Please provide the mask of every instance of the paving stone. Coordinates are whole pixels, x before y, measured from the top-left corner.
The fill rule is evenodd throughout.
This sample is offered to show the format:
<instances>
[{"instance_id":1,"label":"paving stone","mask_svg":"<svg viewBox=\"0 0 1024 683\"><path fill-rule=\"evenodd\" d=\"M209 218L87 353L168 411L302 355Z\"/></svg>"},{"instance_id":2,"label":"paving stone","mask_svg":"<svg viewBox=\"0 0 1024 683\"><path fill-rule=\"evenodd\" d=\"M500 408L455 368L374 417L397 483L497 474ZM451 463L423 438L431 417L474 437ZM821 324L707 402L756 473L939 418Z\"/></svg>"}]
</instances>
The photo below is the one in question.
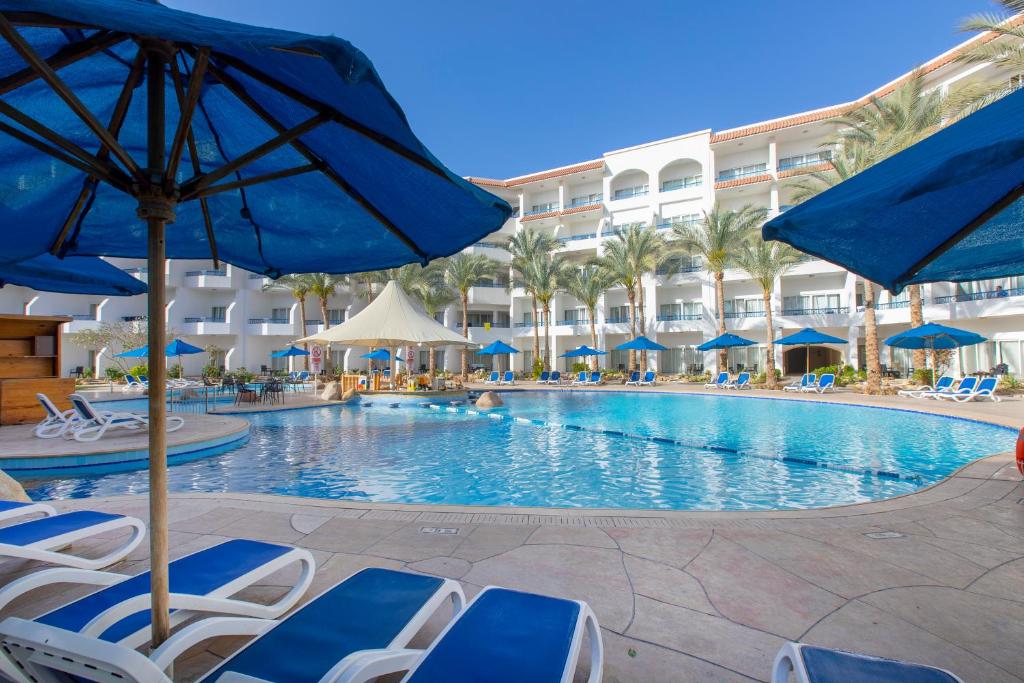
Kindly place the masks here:
<instances>
[{"instance_id":1,"label":"paving stone","mask_svg":"<svg viewBox=\"0 0 1024 683\"><path fill-rule=\"evenodd\" d=\"M623 560L635 594L645 596L663 602L710 614L719 614L711 603L699 581L683 570L651 560L633 556L626 555Z\"/></svg>"},{"instance_id":2,"label":"paving stone","mask_svg":"<svg viewBox=\"0 0 1024 683\"><path fill-rule=\"evenodd\" d=\"M577 545L610 548L617 548L615 541L603 530L599 528L583 527L544 526L539 528L527 539L526 544L554 544Z\"/></svg>"},{"instance_id":3,"label":"paving stone","mask_svg":"<svg viewBox=\"0 0 1024 683\"><path fill-rule=\"evenodd\" d=\"M302 538L305 534L295 529L291 524L292 514L279 512L245 511L245 515L215 529L218 534L278 543L293 543Z\"/></svg>"},{"instance_id":4,"label":"paving stone","mask_svg":"<svg viewBox=\"0 0 1024 683\"><path fill-rule=\"evenodd\" d=\"M402 522L340 518L336 516L302 539L303 546L332 552L359 553L404 526Z\"/></svg>"},{"instance_id":5,"label":"paving stone","mask_svg":"<svg viewBox=\"0 0 1024 683\"><path fill-rule=\"evenodd\" d=\"M625 553L659 561L682 568L694 558L709 541L712 535L712 530L656 529L638 529L610 528L605 531Z\"/></svg>"},{"instance_id":6,"label":"paving stone","mask_svg":"<svg viewBox=\"0 0 1024 683\"><path fill-rule=\"evenodd\" d=\"M430 524L413 523L400 528L366 549L366 553L408 562L412 562L451 554L471 533L474 528L470 525L449 526L445 529L455 529L457 533L428 533L423 530L438 529Z\"/></svg>"},{"instance_id":7,"label":"paving stone","mask_svg":"<svg viewBox=\"0 0 1024 683\"><path fill-rule=\"evenodd\" d=\"M457 558L447 557L436 557L408 564L407 568L417 571L437 576L454 579L459 579L472 569L472 564L465 560Z\"/></svg>"},{"instance_id":8,"label":"paving stone","mask_svg":"<svg viewBox=\"0 0 1024 683\"><path fill-rule=\"evenodd\" d=\"M664 683L749 683L749 678L711 663L657 645L603 630L602 637L605 658L604 683L625 683L629 682ZM577 675L576 681L585 680Z\"/></svg>"},{"instance_id":9,"label":"paving stone","mask_svg":"<svg viewBox=\"0 0 1024 683\"><path fill-rule=\"evenodd\" d=\"M491 524L477 526L469 535L456 549L453 556L472 562L476 562L512 549L522 545L538 527L532 525L516 526L507 526Z\"/></svg>"},{"instance_id":10,"label":"paving stone","mask_svg":"<svg viewBox=\"0 0 1024 683\"><path fill-rule=\"evenodd\" d=\"M1004 564L991 570L968 587L969 591L1018 602L1024 602L1024 559L1019 559Z\"/></svg>"},{"instance_id":11,"label":"paving stone","mask_svg":"<svg viewBox=\"0 0 1024 683\"><path fill-rule=\"evenodd\" d=\"M331 519L331 516L325 515L292 514L290 520L292 528L303 534L309 534Z\"/></svg>"}]
</instances>

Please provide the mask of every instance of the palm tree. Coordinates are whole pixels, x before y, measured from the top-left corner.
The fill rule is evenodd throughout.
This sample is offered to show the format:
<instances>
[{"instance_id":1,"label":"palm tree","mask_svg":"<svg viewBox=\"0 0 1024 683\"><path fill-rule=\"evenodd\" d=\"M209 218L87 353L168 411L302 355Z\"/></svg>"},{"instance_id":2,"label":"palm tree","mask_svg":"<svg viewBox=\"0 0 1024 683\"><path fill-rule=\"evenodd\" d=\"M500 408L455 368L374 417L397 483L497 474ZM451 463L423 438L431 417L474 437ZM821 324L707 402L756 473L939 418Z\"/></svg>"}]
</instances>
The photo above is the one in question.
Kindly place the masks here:
<instances>
[{"instance_id":1,"label":"palm tree","mask_svg":"<svg viewBox=\"0 0 1024 683\"><path fill-rule=\"evenodd\" d=\"M525 274L526 264L530 263L537 255L548 255L560 248L562 244L550 234L530 226L517 232L509 238L505 245L512 257L511 268L520 275L524 289L530 294L531 298L533 321L533 359L540 358L539 323L538 301L532 284L526 281Z\"/></svg>"},{"instance_id":2,"label":"palm tree","mask_svg":"<svg viewBox=\"0 0 1024 683\"><path fill-rule=\"evenodd\" d=\"M263 291L272 290L279 290L288 291L298 303L299 307L298 325L300 338L306 336L305 327L306 311L305 313L306 298L310 294L312 283L311 278L306 274L290 274L278 278L269 282L263 286ZM309 355L304 357L304 369L309 372ZM309 343L303 343L303 349L308 351Z\"/></svg>"},{"instance_id":3,"label":"palm tree","mask_svg":"<svg viewBox=\"0 0 1024 683\"><path fill-rule=\"evenodd\" d=\"M613 283L613 277L609 272L597 265L591 264L585 264L577 268L567 267L562 283L562 288L579 301L587 310L590 326L592 342L592 347L597 348L596 319L596 312L599 301L605 292ZM592 370L596 371L598 367L598 360L596 356L592 360Z\"/></svg>"},{"instance_id":4,"label":"palm tree","mask_svg":"<svg viewBox=\"0 0 1024 683\"><path fill-rule=\"evenodd\" d=\"M500 264L492 259L481 254L470 254L461 252L448 258L445 263L444 278L449 287L458 292L461 300L462 312L462 326L463 336L468 338L468 290L479 282L495 275L500 268ZM468 358L467 349L463 346L462 353L462 366L461 373L463 381L467 380L468 370Z\"/></svg>"},{"instance_id":5,"label":"palm tree","mask_svg":"<svg viewBox=\"0 0 1024 683\"><path fill-rule=\"evenodd\" d=\"M416 290L416 297L423 306L426 313L433 318L457 299L455 292L447 285L443 279L423 278ZM436 370L434 349L429 349L428 372L432 382Z\"/></svg>"},{"instance_id":6,"label":"palm tree","mask_svg":"<svg viewBox=\"0 0 1024 683\"><path fill-rule=\"evenodd\" d=\"M534 259L525 265L525 280L531 283L542 311L544 330L544 370L551 370L550 353L550 325L551 303L555 296L561 289L561 285L565 278L569 267L564 257L559 255L549 255L537 254Z\"/></svg>"},{"instance_id":7,"label":"palm tree","mask_svg":"<svg viewBox=\"0 0 1024 683\"><path fill-rule=\"evenodd\" d=\"M611 279L613 284L624 287L626 291L631 329L631 338L636 338L637 334L636 300L639 277L635 269L635 263L631 257L625 241L620 238L606 241L603 246L604 250L602 256L593 259L592 263L605 271ZM631 350L628 355L630 372L636 369L636 352Z\"/></svg>"},{"instance_id":8,"label":"palm tree","mask_svg":"<svg viewBox=\"0 0 1024 683\"><path fill-rule=\"evenodd\" d=\"M709 214L705 212L703 220L698 223L676 224L671 228L675 239L669 254L681 252L690 256L699 255L705 260L707 269L712 273L715 281L716 307L719 335L725 333L724 271L733 264L740 245L761 226L767 215L767 210L748 204L737 210L723 210L717 204ZM718 365L720 369L727 366L727 351L723 349L719 353Z\"/></svg>"},{"instance_id":9,"label":"palm tree","mask_svg":"<svg viewBox=\"0 0 1024 683\"><path fill-rule=\"evenodd\" d=\"M327 273L312 273L307 275L310 283L309 293L319 298L321 313L325 330L329 325L329 311L328 306L330 297L336 293L337 288L346 282L346 277ZM329 352L324 359L324 374L332 374L333 368Z\"/></svg>"},{"instance_id":10,"label":"palm tree","mask_svg":"<svg viewBox=\"0 0 1024 683\"><path fill-rule=\"evenodd\" d=\"M625 248L636 276L637 297L636 304L639 331L641 335L646 335L645 291L643 284L643 277L654 270L663 257L666 250L666 241L654 228L641 224L633 224L619 231L617 237L625 242ZM641 351L640 364L643 370L647 370L647 351Z\"/></svg>"},{"instance_id":11,"label":"palm tree","mask_svg":"<svg viewBox=\"0 0 1024 683\"><path fill-rule=\"evenodd\" d=\"M765 242L757 235L744 243L736 255L735 260L737 265L746 272L761 286L762 290L767 329L766 375L768 389L775 389L777 384L775 368L773 315L771 301L775 280L784 274L799 261L800 252L780 242Z\"/></svg>"},{"instance_id":12,"label":"palm tree","mask_svg":"<svg viewBox=\"0 0 1024 683\"><path fill-rule=\"evenodd\" d=\"M1013 15L1024 13L1024 0L997 0L1010 15L986 13L971 16L959 26L964 31L992 32L997 39L984 42L956 58L960 61L973 64L992 64L1004 73L1015 74L1024 73L1024 22L1015 19ZM994 83L980 82L969 82L947 95L950 109L956 110L962 115L968 114L1004 96L1015 89L1014 85L1002 80Z\"/></svg>"}]
</instances>

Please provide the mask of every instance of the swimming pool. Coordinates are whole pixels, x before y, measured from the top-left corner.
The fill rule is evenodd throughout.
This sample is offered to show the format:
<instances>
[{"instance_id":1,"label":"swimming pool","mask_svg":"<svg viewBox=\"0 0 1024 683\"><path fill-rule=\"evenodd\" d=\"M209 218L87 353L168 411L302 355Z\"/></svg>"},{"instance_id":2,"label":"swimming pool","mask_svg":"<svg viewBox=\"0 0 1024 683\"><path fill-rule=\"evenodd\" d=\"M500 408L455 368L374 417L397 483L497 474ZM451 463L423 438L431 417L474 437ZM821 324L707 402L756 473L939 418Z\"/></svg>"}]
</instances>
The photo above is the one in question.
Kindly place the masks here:
<instances>
[{"instance_id":1,"label":"swimming pool","mask_svg":"<svg viewBox=\"0 0 1024 683\"><path fill-rule=\"evenodd\" d=\"M339 406L250 414L252 433L247 444L218 456L172 465L168 479L171 492L245 492L384 502L479 505L714 510L798 509L863 502L905 494L936 482L973 459L1011 449L1016 435L1011 430L977 422L899 410L733 396L547 391L502 394L507 404L492 416L463 408L392 407L377 398L367 406ZM73 498L146 492L146 471L24 481L32 498ZM117 403L118 409L144 409L144 401Z\"/></svg>"}]
</instances>

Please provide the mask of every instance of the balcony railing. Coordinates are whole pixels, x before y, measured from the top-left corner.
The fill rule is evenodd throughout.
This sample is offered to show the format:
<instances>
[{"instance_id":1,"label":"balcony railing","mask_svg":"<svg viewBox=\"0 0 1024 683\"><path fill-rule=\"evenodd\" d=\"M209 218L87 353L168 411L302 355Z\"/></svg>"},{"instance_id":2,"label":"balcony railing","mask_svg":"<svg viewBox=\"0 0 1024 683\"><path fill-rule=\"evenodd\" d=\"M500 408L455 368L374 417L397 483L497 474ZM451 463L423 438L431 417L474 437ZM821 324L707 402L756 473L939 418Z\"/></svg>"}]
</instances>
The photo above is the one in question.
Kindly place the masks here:
<instances>
[{"instance_id":1,"label":"balcony railing","mask_svg":"<svg viewBox=\"0 0 1024 683\"><path fill-rule=\"evenodd\" d=\"M97 319L95 314L65 314L74 320L81 321L96 321Z\"/></svg>"},{"instance_id":2,"label":"balcony railing","mask_svg":"<svg viewBox=\"0 0 1024 683\"><path fill-rule=\"evenodd\" d=\"M555 325L562 326L589 325L590 323L589 319L566 319L562 320L555 321Z\"/></svg>"},{"instance_id":3,"label":"balcony railing","mask_svg":"<svg viewBox=\"0 0 1024 683\"><path fill-rule=\"evenodd\" d=\"M683 313L679 314L675 314L657 315L657 321L661 322L680 321L686 321L701 320L703 317L703 313Z\"/></svg>"},{"instance_id":4,"label":"balcony railing","mask_svg":"<svg viewBox=\"0 0 1024 683\"><path fill-rule=\"evenodd\" d=\"M146 267L130 267L121 269L125 272L132 275L147 274L149 269Z\"/></svg>"},{"instance_id":5,"label":"balcony railing","mask_svg":"<svg viewBox=\"0 0 1024 683\"><path fill-rule=\"evenodd\" d=\"M129 315L127 316L122 316L122 321L127 322L134 322L143 321L147 320L147 316L143 315Z\"/></svg>"},{"instance_id":6,"label":"balcony railing","mask_svg":"<svg viewBox=\"0 0 1024 683\"><path fill-rule=\"evenodd\" d=\"M646 185L642 187L637 187L625 188L617 190L613 193L613 200L619 200L647 196L649 193L649 189Z\"/></svg>"},{"instance_id":7,"label":"balcony railing","mask_svg":"<svg viewBox=\"0 0 1024 683\"><path fill-rule=\"evenodd\" d=\"M603 199L603 194L597 194L595 195L576 196L570 199L569 208L577 208L579 207L596 205L602 203Z\"/></svg>"},{"instance_id":8,"label":"balcony railing","mask_svg":"<svg viewBox=\"0 0 1024 683\"><path fill-rule=\"evenodd\" d=\"M226 317L202 316L186 316L183 320L184 323L226 323Z\"/></svg>"},{"instance_id":9,"label":"balcony railing","mask_svg":"<svg viewBox=\"0 0 1024 683\"><path fill-rule=\"evenodd\" d=\"M583 240L591 239L595 239L599 236L595 233L589 233L585 234L573 235L562 237L557 238L560 243L564 244L569 242Z\"/></svg>"},{"instance_id":10,"label":"balcony railing","mask_svg":"<svg viewBox=\"0 0 1024 683\"><path fill-rule=\"evenodd\" d=\"M251 318L247 320L249 324L287 324L291 321L287 318Z\"/></svg>"},{"instance_id":11,"label":"balcony railing","mask_svg":"<svg viewBox=\"0 0 1024 683\"><path fill-rule=\"evenodd\" d=\"M757 166L740 168L726 169L720 172L717 178L717 182L722 182L764 175L768 172L765 163Z\"/></svg>"},{"instance_id":12,"label":"balcony railing","mask_svg":"<svg viewBox=\"0 0 1024 683\"><path fill-rule=\"evenodd\" d=\"M683 226L696 225L700 223L702 219L699 217L676 221L664 221L656 224L656 230L664 230L671 229L673 226L678 225Z\"/></svg>"},{"instance_id":13,"label":"balcony railing","mask_svg":"<svg viewBox=\"0 0 1024 683\"><path fill-rule=\"evenodd\" d=\"M844 314L849 313L849 307L824 307L820 308L787 308L782 311L783 315L815 315ZM760 315L764 316L763 311Z\"/></svg>"},{"instance_id":14,"label":"balcony railing","mask_svg":"<svg viewBox=\"0 0 1024 683\"><path fill-rule=\"evenodd\" d=\"M758 318L765 317L765 311L761 310L762 311L734 311L725 313L725 318L728 319L751 318Z\"/></svg>"},{"instance_id":15,"label":"balcony railing","mask_svg":"<svg viewBox=\"0 0 1024 683\"><path fill-rule=\"evenodd\" d=\"M617 317L609 317L605 319L605 323L610 324L614 324L629 323L630 319L627 317L619 316Z\"/></svg>"},{"instance_id":16,"label":"balcony railing","mask_svg":"<svg viewBox=\"0 0 1024 683\"><path fill-rule=\"evenodd\" d=\"M305 326L315 326L323 324L323 320L319 319L305 319Z\"/></svg>"},{"instance_id":17,"label":"balcony railing","mask_svg":"<svg viewBox=\"0 0 1024 683\"><path fill-rule=\"evenodd\" d=\"M227 277L227 270L196 270L194 271L188 271L184 274L188 277L201 276L212 276Z\"/></svg>"},{"instance_id":18,"label":"balcony railing","mask_svg":"<svg viewBox=\"0 0 1024 683\"><path fill-rule=\"evenodd\" d=\"M671 275L696 272L703 270L703 263L700 261L695 261L688 264L680 264L675 266L669 265L658 267L655 272L658 275Z\"/></svg>"},{"instance_id":19,"label":"balcony railing","mask_svg":"<svg viewBox=\"0 0 1024 683\"><path fill-rule=\"evenodd\" d=\"M1024 295L1024 288L1013 288L997 291L993 290L991 291L968 293L962 293L948 296L936 297L933 299L934 303L939 304L955 302L962 302L1012 297Z\"/></svg>"},{"instance_id":20,"label":"balcony railing","mask_svg":"<svg viewBox=\"0 0 1024 683\"><path fill-rule=\"evenodd\" d=\"M662 183L661 190L663 192L673 191L679 189L698 187L702 186L702 178L698 176L699 177L692 177L667 180Z\"/></svg>"},{"instance_id":21,"label":"balcony railing","mask_svg":"<svg viewBox=\"0 0 1024 683\"><path fill-rule=\"evenodd\" d=\"M486 248L497 249L506 249L506 245L503 243L484 241L480 241L482 242L477 242L475 246Z\"/></svg>"},{"instance_id":22,"label":"balcony railing","mask_svg":"<svg viewBox=\"0 0 1024 683\"><path fill-rule=\"evenodd\" d=\"M489 324L491 328L506 329L510 328L510 322L490 322ZM469 328L478 328L482 329L485 327L485 323L480 323L471 321L467 324ZM457 321L455 324L456 328L461 329L462 327L462 321ZM517 323L517 327L522 324Z\"/></svg>"},{"instance_id":23,"label":"balcony railing","mask_svg":"<svg viewBox=\"0 0 1024 683\"><path fill-rule=\"evenodd\" d=\"M900 300L896 301L892 301L875 304L875 310L889 310L909 307L909 300ZM923 298L921 303L924 303Z\"/></svg>"},{"instance_id":24,"label":"balcony railing","mask_svg":"<svg viewBox=\"0 0 1024 683\"><path fill-rule=\"evenodd\" d=\"M531 321L519 321L514 323L515 328L521 328L534 327L534 323Z\"/></svg>"},{"instance_id":25,"label":"balcony railing","mask_svg":"<svg viewBox=\"0 0 1024 683\"><path fill-rule=\"evenodd\" d=\"M257 280L267 278L268 276L261 274L255 273L251 273L248 275L248 279L253 280Z\"/></svg>"},{"instance_id":26,"label":"balcony railing","mask_svg":"<svg viewBox=\"0 0 1024 683\"><path fill-rule=\"evenodd\" d=\"M478 282L473 285L473 287L486 288L492 288L505 289L509 287L509 283L499 282Z\"/></svg>"},{"instance_id":27,"label":"balcony railing","mask_svg":"<svg viewBox=\"0 0 1024 683\"><path fill-rule=\"evenodd\" d=\"M829 158L793 158L791 159L782 159L778 161L777 170L781 172L787 170L817 166L828 163Z\"/></svg>"},{"instance_id":28,"label":"balcony railing","mask_svg":"<svg viewBox=\"0 0 1024 683\"><path fill-rule=\"evenodd\" d=\"M557 203L549 203L551 204L537 205L524 212L524 216L530 216L554 212L558 211L560 207Z\"/></svg>"}]
</instances>

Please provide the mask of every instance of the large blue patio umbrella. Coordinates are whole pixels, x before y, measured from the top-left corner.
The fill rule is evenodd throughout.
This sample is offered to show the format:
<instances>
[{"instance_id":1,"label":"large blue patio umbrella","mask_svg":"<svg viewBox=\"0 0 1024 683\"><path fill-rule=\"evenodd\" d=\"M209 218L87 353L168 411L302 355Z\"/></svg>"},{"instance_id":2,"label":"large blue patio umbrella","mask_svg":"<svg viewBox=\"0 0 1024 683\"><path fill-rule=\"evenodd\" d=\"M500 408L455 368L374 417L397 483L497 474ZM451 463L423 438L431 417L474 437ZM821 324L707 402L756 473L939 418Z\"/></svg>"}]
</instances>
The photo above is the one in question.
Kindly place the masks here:
<instances>
[{"instance_id":1,"label":"large blue patio umbrella","mask_svg":"<svg viewBox=\"0 0 1024 683\"><path fill-rule=\"evenodd\" d=\"M205 352L205 350L190 344L180 339L176 339L167 345L165 352L165 356L172 356L176 357L177 365L181 365L181 355L191 355Z\"/></svg>"},{"instance_id":2,"label":"large blue patio umbrella","mask_svg":"<svg viewBox=\"0 0 1024 683\"><path fill-rule=\"evenodd\" d=\"M296 356L309 356L310 352L292 345L285 349L274 352L271 354L271 358L282 358Z\"/></svg>"},{"instance_id":3,"label":"large blue patio umbrella","mask_svg":"<svg viewBox=\"0 0 1024 683\"><path fill-rule=\"evenodd\" d=\"M753 345L757 343L730 333L725 333L702 344L696 347L698 351L704 351L719 350Z\"/></svg>"},{"instance_id":4,"label":"large blue patio umbrella","mask_svg":"<svg viewBox=\"0 0 1024 683\"><path fill-rule=\"evenodd\" d=\"M800 345L805 346L806 350L806 363L805 372L810 372L810 358L809 353L811 345L832 344L844 344L848 343L846 340L830 335L825 334L811 328L804 328L797 332L774 341L776 345L791 345L795 346Z\"/></svg>"},{"instance_id":5,"label":"large blue patio umbrella","mask_svg":"<svg viewBox=\"0 0 1024 683\"><path fill-rule=\"evenodd\" d=\"M927 323L885 339L884 344L897 348L934 350L939 349L952 349L984 342L986 338L976 333L933 323ZM935 380L935 365L933 354L932 373L933 387Z\"/></svg>"},{"instance_id":6,"label":"large blue patio umbrella","mask_svg":"<svg viewBox=\"0 0 1024 683\"><path fill-rule=\"evenodd\" d=\"M518 350L500 340L497 340L477 351L475 355L491 355L489 356L509 354L510 369L511 367L511 354L519 353Z\"/></svg>"},{"instance_id":7,"label":"large blue patio umbrella","mask_svg":"<svg viewBox=\"0 0 1024 683\"><path fill-rule=\"evenodd\" d=\"M669 348L662 345L642 335L617 346L613 350L663 351Z\"/></svg>"},{"instance_id":8,"label":"large blue patio umbrella","mask_svg":"<svg viewBox=\"0 0 1024 683\"><path fill-rule=\"evenodd\" d=\"M149 356L148 345L144 345L144 346L124 351L120 353L114 354L114 357L127 358L145 358Z\"/></svg>"},{"instance_id":9,"label":"large blue patio umbrella","mask_svg":"<svg viewBox=\"0 0 1024 683\"><path fill-rule=\"evenodd\" d=\"M62 258L47 253L17 262L0 264L0 287L11 285L25 286L40 291L111 296L131 296L145 293L148 285L119 268L99 258L82 256Z\"/></svg>"},{"instance_id":10,"label":"large blue patio umbrella","mask_svg":"<svg viewBox=\"0 0 1024 683\"><path fill-rule=\"evenodd\" d=\"M1024 92L1020 89L769 221L763 228L763 238L779 240L844 267L896 293L909 284L939 281L967 281L1017 275L1024 269Z\"/></svg>"},{"instance_id":11,"label":"large blue patio umbrella","mask_svg":"<svg viewBox=\"0 0 1024 683\"><path fill-rule=\"evenodd\" d=\"M582 345L566 352L559 357L565 358L580 357L584 357L600 355L607 355L606 351L597 350L586 345Z\"/></svg>"},{"instance_id":12,"label":"large blue patio umbrella","mask_svg":"<svg viewBox=\"0 0 1024 683\"><path fill-rule=\"evenodd\" d=\"M449 171L422 145L366 56L344 40L241 25L186 13L141 0L0 0L0 146L3 186L0 196L0 264L45 254L147 257L149 273L165 272L165 257L222 260L270 277L293 272L349 272L381 269L451 254L497 230L511 214L511 206ZM156 646L168 636L165 403L161 399L149 403L149 436L153 641ZM155 277L149 284L149 350L156 353L166 345L164 279ZM162 397L166 382L165 365L150 358L152 396Z\"/></svg>"}]
</instances>

